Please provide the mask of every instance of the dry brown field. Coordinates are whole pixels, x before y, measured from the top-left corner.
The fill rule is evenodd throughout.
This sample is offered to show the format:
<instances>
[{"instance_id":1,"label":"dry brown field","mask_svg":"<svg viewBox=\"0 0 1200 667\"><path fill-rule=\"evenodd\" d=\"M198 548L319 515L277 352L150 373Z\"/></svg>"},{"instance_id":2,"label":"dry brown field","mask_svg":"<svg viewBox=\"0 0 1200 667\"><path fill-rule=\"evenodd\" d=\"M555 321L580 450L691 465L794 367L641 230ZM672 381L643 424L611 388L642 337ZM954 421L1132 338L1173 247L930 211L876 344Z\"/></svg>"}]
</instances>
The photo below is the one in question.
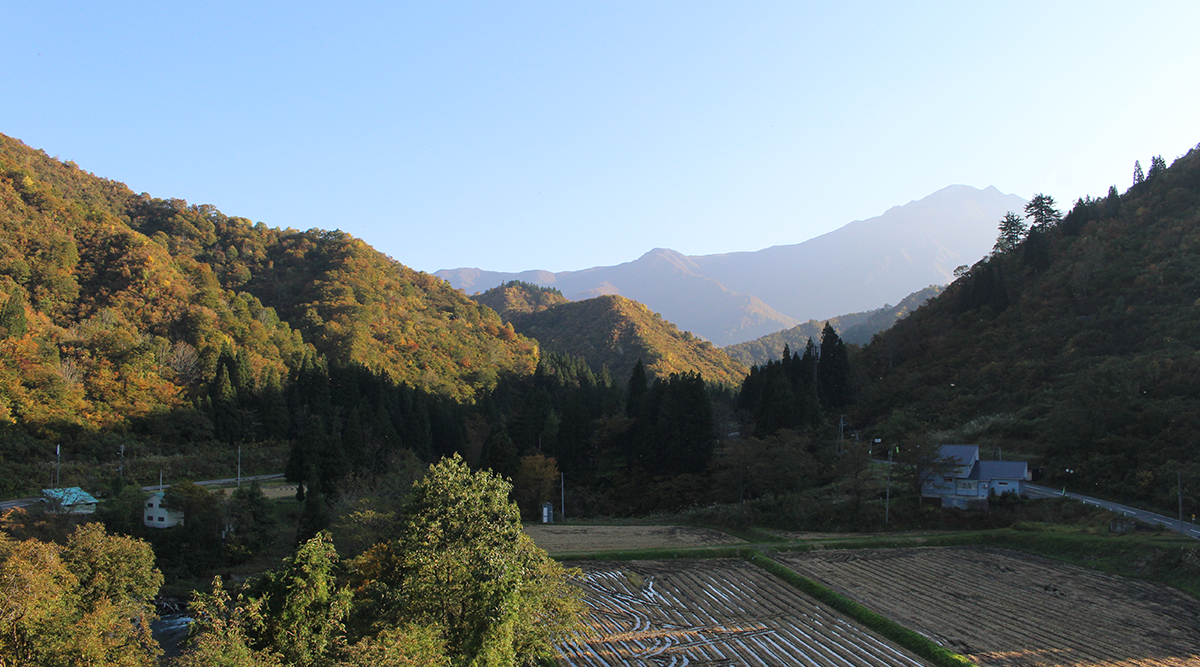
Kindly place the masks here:
<instances>
[{"instance_id":1,"label":"dry brown field","mask_svg":"<svg viewBox=\"0 0 1200 667\"><path fill-rule=\"evenodd\" d=\"M585 642L560 646L560 663L573 667L673 667L722 665L836 667L882 666L887 667L916 667L927 663L802 594L761 569L740 560L673 560L582 564L589 618L594 634Z\"/></svg>"},{"instance_id":2,"label":"dry brown field","mask_svg":"<svg viewBox=\"0 0 1200 667\"><path fill-rule=\"evenodd\" d=\"M1031 666L1179 667L1200 665L1200 602L1168 587L1104 574L1018 552L993 548L948 548L924 547L869 550L834 550L778 555L777 559L805 576L817 580L879 613L928 636L950 650L964 655L981 665L1002 667Z\"/></svg>"},{"instance_id":3,"label":"dry brown field","mask_svg":"<svg viewBox=\"0 0 1200 667\"><path fill-rule=\"evenodd\" d=\"M701 547L742 543L743 540L713 529L678 526L580 526L549 524L529 524L524 529L538 546L550 553L577 553L594 551L627 550L659 548Z\"/></svg>"}]
</instances>

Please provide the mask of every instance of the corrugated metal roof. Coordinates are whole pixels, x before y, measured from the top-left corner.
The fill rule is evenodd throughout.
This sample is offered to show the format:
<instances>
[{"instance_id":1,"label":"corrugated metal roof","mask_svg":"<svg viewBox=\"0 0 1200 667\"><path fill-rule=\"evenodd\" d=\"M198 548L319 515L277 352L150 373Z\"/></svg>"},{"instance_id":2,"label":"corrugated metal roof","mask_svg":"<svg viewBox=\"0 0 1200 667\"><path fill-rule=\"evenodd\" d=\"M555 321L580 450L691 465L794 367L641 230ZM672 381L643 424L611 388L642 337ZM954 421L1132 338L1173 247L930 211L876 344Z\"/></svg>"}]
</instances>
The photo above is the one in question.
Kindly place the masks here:
<instances>
[{"instance_id":1,"label":"corrugated metal roof","mask_svg":"<svg viewBox=\"0 0 1200 667\"><path fill-rule=\"evenodd\" d=\"M64 487L66 488L47 489L43 489L42 493L45 498L55 501L65 506L69 506L85 504L95 504L99 501L79 487Z\"/></svg>"}]
</instances>

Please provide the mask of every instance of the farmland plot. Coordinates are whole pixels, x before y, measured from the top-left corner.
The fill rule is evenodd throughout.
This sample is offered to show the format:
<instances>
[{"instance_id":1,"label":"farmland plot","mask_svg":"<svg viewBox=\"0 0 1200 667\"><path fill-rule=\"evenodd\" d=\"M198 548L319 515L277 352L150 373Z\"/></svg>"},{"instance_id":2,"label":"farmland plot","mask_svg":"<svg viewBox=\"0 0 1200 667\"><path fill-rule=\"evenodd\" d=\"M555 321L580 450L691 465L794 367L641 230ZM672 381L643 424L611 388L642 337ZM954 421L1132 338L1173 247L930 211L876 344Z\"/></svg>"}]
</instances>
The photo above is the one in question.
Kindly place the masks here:
<instances>
[{"instance_id":1,"label":"farmland plot","mask_svg":"<svg viewBox=\"0 0 1200 667\"><path fill-rule=\"evenodd\" d=\"M1002 548L961 548L834 550L782 555L776 558L799 573L823 583L879 613L928 636L953 651L967 656L979 664L999 667L1036 666L1179 667L1200 665L1200 603L1168 587L1104 574Z\"/></svg>"},{"instance_id":2,"label":"farmland plot","mask_svg":"<svg viewBox=\"0 0 1200 667\"><path fill-rule=\"evenodd\" d=\"M583 582L593 635L583 642L560 646L561 662L573 667L630 666L672 667L725 665L835 667L881 666L886 667L915 667L926 663L812 600L758 568L738 560L672 561L583 564Z\"/></svg>"}]
</instances>

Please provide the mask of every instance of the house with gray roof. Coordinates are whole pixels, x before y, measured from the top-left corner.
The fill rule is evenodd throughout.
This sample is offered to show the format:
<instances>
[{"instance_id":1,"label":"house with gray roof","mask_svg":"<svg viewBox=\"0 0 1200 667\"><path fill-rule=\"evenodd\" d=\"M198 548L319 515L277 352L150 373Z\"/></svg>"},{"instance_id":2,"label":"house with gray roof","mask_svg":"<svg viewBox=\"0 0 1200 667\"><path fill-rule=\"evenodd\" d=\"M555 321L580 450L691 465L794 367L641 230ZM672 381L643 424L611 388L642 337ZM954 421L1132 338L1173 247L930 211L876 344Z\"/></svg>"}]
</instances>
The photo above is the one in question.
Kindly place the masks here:
<instances>
[{"instance_id":1,"label":"house with gray roof","mask_svg":"<svg viewBox=\"0 0 1200 667\"><path fill-rule=\"evenodd\" d=\"M940 457L945 465L927 475L922 488L922 496L928 498L940 498L943 507L969 508L979 501L986 501L989 497L1012 493L1023 495L1024 483L1031 478L1027 463L1015 461L983 461L979 459L978 447L970 445L943 445L940 449Z\"/></svg>"}]
</instances>

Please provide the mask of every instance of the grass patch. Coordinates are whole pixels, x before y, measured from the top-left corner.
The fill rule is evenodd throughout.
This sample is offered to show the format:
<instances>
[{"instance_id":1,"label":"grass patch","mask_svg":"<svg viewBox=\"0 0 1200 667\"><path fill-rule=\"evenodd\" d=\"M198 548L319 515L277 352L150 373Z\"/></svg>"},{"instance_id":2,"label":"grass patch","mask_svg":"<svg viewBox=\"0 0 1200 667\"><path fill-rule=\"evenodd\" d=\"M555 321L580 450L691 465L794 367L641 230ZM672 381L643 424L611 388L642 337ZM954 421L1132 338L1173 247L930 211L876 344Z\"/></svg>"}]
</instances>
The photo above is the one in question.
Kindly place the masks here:
<instances>
[{"instance_id":1,"label":"grass patch","mask_svg":"<svg viewBox=\"0 0 1200 667\"><path fill-rule=\"evenodd\" d=\"M908 650L940 667L979 667L964 657L947 650L924 636L872 611L853 601L803 576L771 559L761 552L748 554L746 559L801 591L851 618Z\"/></svg>"}]
</instances>

